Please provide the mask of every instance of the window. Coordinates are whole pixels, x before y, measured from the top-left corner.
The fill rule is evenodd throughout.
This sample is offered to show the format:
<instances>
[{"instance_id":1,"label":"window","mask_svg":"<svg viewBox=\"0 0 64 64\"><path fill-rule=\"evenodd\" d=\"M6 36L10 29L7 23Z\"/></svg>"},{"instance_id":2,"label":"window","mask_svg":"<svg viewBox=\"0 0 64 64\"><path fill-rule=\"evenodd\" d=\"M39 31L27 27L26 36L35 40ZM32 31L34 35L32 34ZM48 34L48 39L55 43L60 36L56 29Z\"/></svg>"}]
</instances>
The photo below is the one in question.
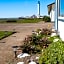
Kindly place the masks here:
<instances>
[{"instance_id":1,"label":"window","mask_svg":"<svg viewBox=\"0 0 64 64\"><path fill-rule=\"evenodd\" d=\"M64 17L64 0L60 0L60 16Z\"/></svg>"}]
</instances>

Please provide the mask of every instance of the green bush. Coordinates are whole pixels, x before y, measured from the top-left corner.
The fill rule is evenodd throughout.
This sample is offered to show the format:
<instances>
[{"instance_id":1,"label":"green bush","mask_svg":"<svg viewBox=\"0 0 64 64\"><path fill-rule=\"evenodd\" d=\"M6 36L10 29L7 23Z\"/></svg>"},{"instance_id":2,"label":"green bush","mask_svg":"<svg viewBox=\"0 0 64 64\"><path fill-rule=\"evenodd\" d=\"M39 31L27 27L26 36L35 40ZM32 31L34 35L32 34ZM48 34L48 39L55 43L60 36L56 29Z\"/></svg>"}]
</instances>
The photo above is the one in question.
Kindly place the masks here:
<instances>
[{"instance_id":1,"label":"green bush","mask_svg":"<svg viewBox=\"0 0 64 64\"><path fill-rule=\"evenodd\" d=\"M55 42L51 44L50 44L48 48L44 50L39 60L39 64L64 64L64 42L60 41L56 42Z\"/></svg>"},{"instance_id":2,"label":"green bush","mask_svg":"<svg viewBox=\"0 0 64 64\"><path fill-rule=\"evenodd\" d=\"M51 21L50 17L46 16L44 16L43 19L43 21L47 22L51 22Z\"/></svg>"},{"instance_id":3,"label":"green bush","mask_svg":"<svg viewBox=\"0 0 64 64\"><path fill-rule=\"evenodd\" d=\"M14 23L18 21L14 20L8 20L5 22L10 23Z\"/></svg>"},{"instance_id":4,"label":"green bush","mask_svg":"<svg viewBox=\"0 0 64 64\"><path fill-rule=\"evenodd\" d=\"M47 34L51 30L45 29L45 30L37 29L37 31L35 31L34 33L32 33L32 35L29 35L25 38L23 42L24 42L24 45L22 46L23 48L22 50L23 53L30 53L30 54L34 54L34 53L41 53L43 47L47 48L49 46L49 44L53 43L51 41L49 41L51 38L49 38L49 40L48 40L48 37L49 35ZM40 33L39 31L41 31ZM45 33L46 32L46 33ZM47 35L46 34L47 34Z\"/></svg>"}]
</instances>

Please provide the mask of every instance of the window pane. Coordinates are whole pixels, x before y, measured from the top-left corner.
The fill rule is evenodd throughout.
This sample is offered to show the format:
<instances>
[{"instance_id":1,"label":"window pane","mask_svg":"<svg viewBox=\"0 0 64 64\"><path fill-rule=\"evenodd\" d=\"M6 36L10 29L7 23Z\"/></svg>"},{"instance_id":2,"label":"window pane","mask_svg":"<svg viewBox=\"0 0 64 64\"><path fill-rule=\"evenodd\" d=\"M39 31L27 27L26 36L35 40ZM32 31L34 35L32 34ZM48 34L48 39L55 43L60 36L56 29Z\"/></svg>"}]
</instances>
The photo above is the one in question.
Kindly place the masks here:
<instances>
[{"instance_id":1,"label":"window pane","mask_svg":"<svg viewBox=\"0 0 64 64\"><path fill-rule=\"evenodd\" d=\"M60 0L60 15L63 16L64 16L64 0Z\"/></svg>"}]
</instances>

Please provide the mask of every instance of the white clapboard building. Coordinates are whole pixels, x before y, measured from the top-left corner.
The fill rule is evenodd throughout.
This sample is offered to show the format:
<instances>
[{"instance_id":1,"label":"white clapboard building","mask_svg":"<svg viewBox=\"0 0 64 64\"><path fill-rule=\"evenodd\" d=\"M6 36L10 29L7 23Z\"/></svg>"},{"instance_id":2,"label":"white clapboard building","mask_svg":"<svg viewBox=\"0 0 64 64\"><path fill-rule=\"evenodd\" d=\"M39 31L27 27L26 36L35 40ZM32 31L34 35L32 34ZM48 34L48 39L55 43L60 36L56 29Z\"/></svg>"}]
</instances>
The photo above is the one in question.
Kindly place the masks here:
<instances>
[{"instance_id":1,"label":"white clapboard building","mask_svg":"<svg viewBox=\"0 0 64 64\"><path fill-rule=\"evenodd\" d=\"M54 25L56 31L57 29L59 36L60 34L60 38L64 41L64 5L63 0L55 0L55 3L50 4L46 7L48 7L48 13L50 17L52 22L54 22Z\"/></svg>"},{"instance_id":2,"label":"white clapboard building","mask_svg":"<svg viewBox=\"0 0 64 64\"><path fill-rule=\"evenodd\" d=\"M55 20L55 3L52 3L48 5L47 4L48 12L49 17L50 15L51 21L52 22L56 21Z\"/></svg>"}]
</instances>

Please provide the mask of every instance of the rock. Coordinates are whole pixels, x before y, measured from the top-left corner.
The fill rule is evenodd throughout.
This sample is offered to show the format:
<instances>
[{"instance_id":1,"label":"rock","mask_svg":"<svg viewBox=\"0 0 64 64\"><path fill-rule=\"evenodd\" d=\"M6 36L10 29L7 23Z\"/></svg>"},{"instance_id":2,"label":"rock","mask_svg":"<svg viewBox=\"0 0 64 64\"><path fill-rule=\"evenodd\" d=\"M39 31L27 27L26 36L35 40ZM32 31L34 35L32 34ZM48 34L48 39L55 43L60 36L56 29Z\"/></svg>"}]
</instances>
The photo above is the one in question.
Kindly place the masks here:
<instances>
[{"instance_id":1,"label":"rock","mask_svg":"<svg viewBox=\"0 0 64 64\"><path fill-rule=\"evenodd\" d=\"M24 62L19 62L16 64L24 64Z\"/></svg>"},{"instance_id":2,"label":"rock","mask_svg":"<svg viewBox=\"0 0 64 64\"><path fill-rule=\"evenodd\" d=\"M30 55L26 53L22 53L20 54L16 57L20 58L27 57L25 56L30 56Z\"/></svg>"},{"instance_id":3,"label":"rock","mask_svg":"<svg viewBox=\"0 0 64 64\"><path fill-rule=\"evenodd\" d=\"M24 64L24 62L19 62L16 64Z\"/></svg>"},{"instance_id":4,"label":"rock","mask_svg":"<svg viewBox=\"0 0 64 64\"><path fill-rule=\"evenodd\" d=\"M36 60L40 59L38 58L40 57L36 57Z\"/></svg>"},{"instance_id":5,"label":"rock","mask_svg":"<svg viewBox=\"0 0 64 64\"><path fill-rule=\"evenodd\" d=\"M28 64L36 64L36 62L32 61Z\"/></svg>"},{"instance_id":6,"label":"rock","mask_svg":"<svg viewBox=\"0 0 64 64\"><path fill-rule=\"evenodd\" d=\"M39 31L39 34L43 33L41 32L43 31Z\"/></svg>"},{"instance_id":7,"label":"rock","mask_svg":"<svg viewBox=\"0 0 64 64\"><path fill-rule=\"evenodd\" d=\"M55 29L52 29L53 32L55 32Z\"/></svg>"},{"instance_id":8,"label":"rock","mask_svg":"<svg viewBox=\"0 0 64 64\"><path fill-rule=\"evenodd\" d=\"M58 35L56 33L52 33L51 36L52 37Z\"/></svg>"}]
</instances>

